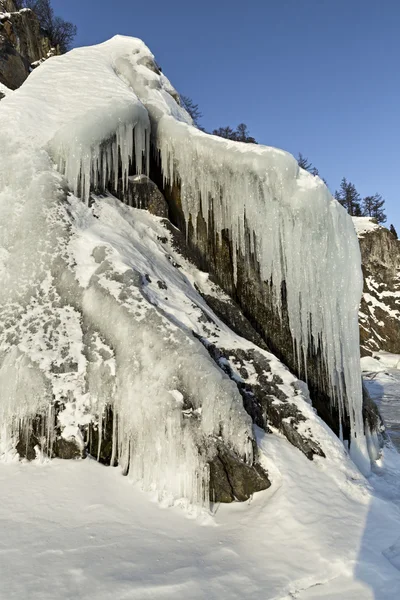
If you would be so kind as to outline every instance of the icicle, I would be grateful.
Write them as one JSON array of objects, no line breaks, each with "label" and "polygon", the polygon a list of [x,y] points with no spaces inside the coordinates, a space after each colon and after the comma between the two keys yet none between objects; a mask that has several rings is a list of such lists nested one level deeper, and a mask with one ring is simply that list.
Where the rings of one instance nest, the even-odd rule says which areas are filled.
[{"label": "icicle", "polygon": [[200,212],[208,225],[208,211],[212,211],[215,232],[220,236],[223,230],[229,229],[233,251],[233,266],[235,279],[237,275],[236,248],[246,262],[251,260],[245,244],[245,221],[255,245],[254,250],[260,269],[260,279],[273,284],[273,297],[277,312],[281,314],[281,286],[285,281],[289,324],[295,345],[297,360],[306,362],[310,340],[321,340],[323,355],[330,382],[330,387],[341,416],[349,414],[352,434],[351,447],[355,459],[362,470],[367,473],[369,463],[363,428],[361,378],[359,360],[358,308],[362,290],[359,247],[352,222],[343,208],[332,198],[323,182],[300,169],[292,156],[282,151],[264,147],[255,148],[207,135],[166,115],[158,122],[157,143],[165,179],[169,182],[180,180],[182,208],[187,223],[195,223]]}]

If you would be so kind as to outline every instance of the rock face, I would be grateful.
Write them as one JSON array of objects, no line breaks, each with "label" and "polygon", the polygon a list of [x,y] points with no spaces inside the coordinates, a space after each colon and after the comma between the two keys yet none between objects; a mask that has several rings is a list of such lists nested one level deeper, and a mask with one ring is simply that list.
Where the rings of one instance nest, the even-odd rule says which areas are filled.
[{"label": "rock face", "polygon": [[400,242],[386,227],[364,225],[355,219],[360,245],[364,278],[364,291],[360,311],[360,330],[361,352],[362,356],[370,355],[374,352],[381,351],[400,353]]},{"label": "rock face", "polygon": [[38,19],[32,11],[28,9],[17,11],[13,0],[0,0],[0,82],[13,90],[19,87],[25,80],[33,68],[40,62],[56,52],[52,50],[48,39],[42,35]]}]

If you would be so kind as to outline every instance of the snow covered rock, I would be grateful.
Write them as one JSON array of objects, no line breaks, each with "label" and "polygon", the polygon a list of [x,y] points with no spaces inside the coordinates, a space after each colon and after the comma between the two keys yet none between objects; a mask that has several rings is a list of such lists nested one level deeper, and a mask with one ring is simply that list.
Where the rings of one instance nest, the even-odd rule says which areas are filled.
[{"label": "snow covered rock", "polygon": [[365,356],[378,351],[392,352],[396,354],[400,354],[400,241],[386,228],[377,224],[369,218],[353,218],[359,239],[362,258],[362,266],[364,277],[364,287],[359,316],[360,328],[361,354]]},{"label": "snow covered rock", "polygon": [[[112,465],[118,463],[124,472],[169,503],[183,498],[201,506],[211,499],[242,499],[270,485],[269,476],[259,463],[253,422],[275,435],[283,434],[310,458],[327,455],[332,447],[332,434],[311,408],[308,390],[265,347],[275,350],[295,372],[307,373],[312,399],[321,416],[350,443],[350,453],[365,474],[370,464],[364,432],[357,315],[362,283],[358,242],[348,215],[331,197],[322,182],[300,171],[294,158],[279,150],[230,142],[199,132],[179,104],[176,91],[158,68],[149,50],[140,40],[118,36],[108,42],[48,60],[32,73],[23,86],[1,101],[0,222],[8,225],[0,228],[0,391],[1,453],[12,457],[17,445],[30,448],[29,437],[35,436],[34,453],[55,455],[64,440]],[[209,307],[204,298],[216,296],[215,306],[221,307],[221,291],[213,288],[206,274],[174,253],[169,230],[159,218],[125,205],[114,197],[118,195],[128,204],[138,201],[129,184],[144,180],[159,209],[162,197],[142,174],[158,180],[167,197],[169,213],[184,233],[199,266],[206,267],[245,313],[235,317],[235,330],[254,330],[249,341],[238,336]]]}]

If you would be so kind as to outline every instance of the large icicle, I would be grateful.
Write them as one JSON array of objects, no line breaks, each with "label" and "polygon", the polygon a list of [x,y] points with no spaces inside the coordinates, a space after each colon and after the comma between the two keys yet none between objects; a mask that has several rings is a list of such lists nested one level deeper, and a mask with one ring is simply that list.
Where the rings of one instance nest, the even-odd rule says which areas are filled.
[{"label": "large icicle", "polygon": [[[108,49],[100,45],[89,49],[83,48],[74,50],[66,55],[50,59],[33,72],[22,87],[2,100],[2,123],[18,115],[20,130],[25,132],[26,142],[34,141],[37,148],[46,148],[75,193],[87,201],[91,188],[100,189],[110,185],[116,190],[122,176],[122,186],[126,185],[130,169],[135,168],[136,172],[148,171],[149,159],[149,122],[148,113],[131,88],[117,76],[112,63],[120,53],[117,45]],[[128,46],[131,52],[137,47],[142,48],[143,43],[138,40]]]},{"label": "large icicle", "polygon": [[320,341],[333,395],[337,401],[340,417],[348,413],[351,425],[351,455],[365,474],[369,471],[369,460],[365,440],[362,413],[362,396],[359,354],[358,309],[362,291],[362,278],[359,247],[351,219],[346,212],[332,197],[322,181],[299,168],[295,159],[287,153],[276,149],[227,141],[201,132],[169,116],[164,116],[157,125],[157,140],[165,180],[180,182],[182,206],[186,221],[195,224],[200,211],[207,224],[211,212],[216,233],[229,230],[234,249],[246,259],[246,226],[250,231],[250,239],[259,264],[262,281],[272,281],[276,308],[280,311],[281,283],[286,282],[289,323],[299,361],[306,358],[311,335],[316,344]]}]

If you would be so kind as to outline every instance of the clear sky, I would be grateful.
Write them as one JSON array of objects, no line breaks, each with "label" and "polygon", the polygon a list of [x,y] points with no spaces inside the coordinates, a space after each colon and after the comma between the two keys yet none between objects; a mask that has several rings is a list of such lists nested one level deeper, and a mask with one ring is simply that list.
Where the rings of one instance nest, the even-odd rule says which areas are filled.
[{"label": "clear sky", "polygon": [[296,155],[300,152],[309,158],[327,181],[332,193],[338,187],[343,176],[352,181],[363,196],[380,192],[386,200],[387,224],[394,223],[400,236],[400,196],[398,180],[400,163],[399,137],[400,127],[400,1],[394,0],[203,0],[192,2],[188,0],[51,0],[56,13],[79,26],[75,46],[94,44],[105,40],[118,33],[142,38],[152,51],[164,72],[180,93],[190,96],[199,106],[203,114],[202,124],[208,130],[222,126],[246,122],[252,135],[261,143],[285,149]]}]

